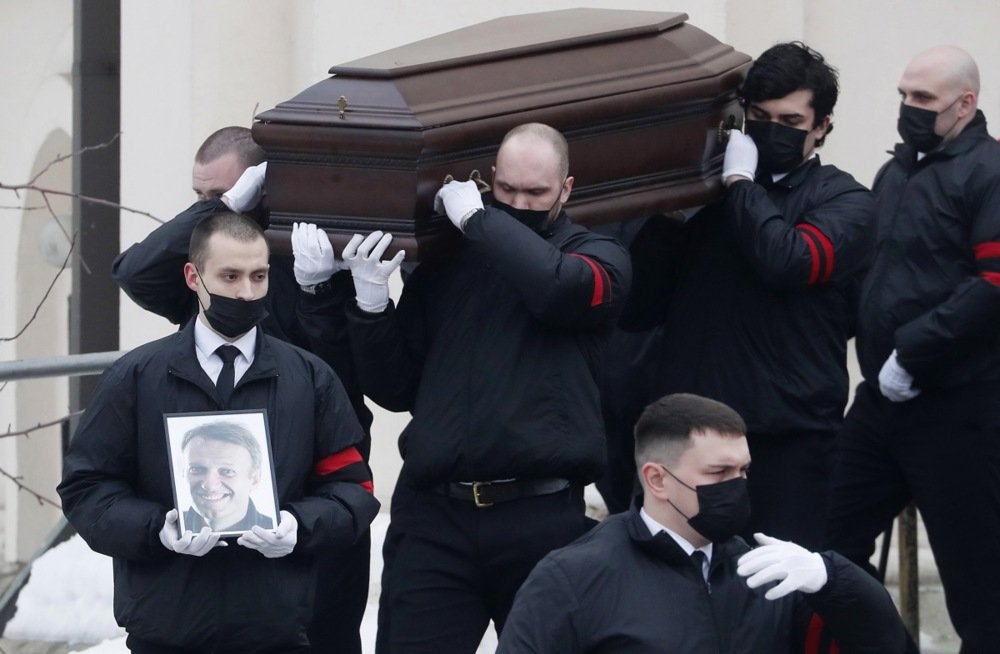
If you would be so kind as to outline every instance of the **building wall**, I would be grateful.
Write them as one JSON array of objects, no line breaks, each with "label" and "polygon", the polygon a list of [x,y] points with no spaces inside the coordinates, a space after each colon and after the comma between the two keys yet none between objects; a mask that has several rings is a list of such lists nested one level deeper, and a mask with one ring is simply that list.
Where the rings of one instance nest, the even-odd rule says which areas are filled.
[{"label": "building wall", "polygon": [[[573,0],[510,0],[503,2],[369,0],[362,5],[318,0],[216,0],[212,2],[132,0],[122,3],[122,204],[168,219],[194,201],[190,186],[191,159],[204,136],[226,124],[251,125],[252,117],[324,78],[330,66],[498,16],[577,6]],[[1000,23],[1000,4],[992,0],[958,0],[948,4],[932,0],[691,0],[683,5],[647,0],[587,2],[586,6],[686,12],[691,23],[753,56],[777,41],[801,39],[824,53],[841,72],[842,96],[835,115],[836,130],[821,153],[825,161],[845,168],[867,185],[896,138],[897,80],[908,58],[925,47],[947,41],[965,46],[981,64],[984,88],[980,102],[987,115],[1000,119],[1000,94],[996,85],[1000,43],[991,27]],[[28,180],[58,133],[69,134],[72,3],[68,0],[0,0],[0,42],[3,52],[0,134],[5,154],[0,160],[0,183]],[[0,312],[0,337],[14,333],[24,308],[48,282],[27,245],[39,223],[23,219],[29,196],[0,192],[0,214],[12,237],[0,241],[0,286],[4,297],[16,299],[17,312]],[[387,502],[399,463],[395,440],[407,417],[377,412],[373,460],[379,497]],[[54,383],[17,395],[13,383],[0,391],[1,422],[22,428],[39,414],[15,398],[30,396],[56,414],[65,406],[64,386]],[[122,347],[127,348],[174,330],[166,321],[143,312],[122,295],[121,312]],[[52,355],[67,351],[61,326],[32,341],[0,342],[0,355],[5,361],[36,353],[39,341]],[[139,240],[157,225],[150,218],[122,213],[122,247]],[[18,450],[29,443],[0,441],[0,468],[19,470]],[[54,296],[55,324],[65,320],[65,284]],[[8,536],[6,558],[24,558],[31,547],[13,544]],[[9,516],[20,496],[1,481]],[[52,516],[41,511],[36,520],[45,526]],[[32,436],[31,448],[53,436]],[[23,522],[32,514],[15,511]]]}]

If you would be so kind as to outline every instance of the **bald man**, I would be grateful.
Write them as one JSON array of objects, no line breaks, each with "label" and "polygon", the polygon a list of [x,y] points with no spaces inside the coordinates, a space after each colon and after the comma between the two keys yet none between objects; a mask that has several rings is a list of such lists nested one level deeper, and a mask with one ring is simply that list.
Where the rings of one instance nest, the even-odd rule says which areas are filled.
[{"label": "bald man", "polygon": [[582,487],[602,474],[605,448],[596,377],[602,351],[628,292],[630,267],[627,251],[617,241],[572,224],[562,209],[572,190],[567,141],[552,127],[535,123],[514,128],[502,141],[493,170],[493,200],[485,208],[475,182],[449,182],[438,193],[436,205],[463,234],[462,246],[445,260],[422,262],[404,286],[398,310],[390,302],[386,280],[403,256],[382,261],[391,235],[355,236],[342,253],[355,281],[356,304],[348,306],[350,339],[364,393],[388,410],[412,412],[413,418],[399,439],[404,464],[392,500],[391,521],[385,547],[378,652],[423,652],[474,653],[491,618],[501,629],[517,589],[537,561],[552,549],[569,543],[586,530]]},{"label": "bald man", "polygon": [[898,129],[903,141],[875,178],[877,237],[875,259],[861,290],[857,344],[863,378],[841,434],[828,533],[829,546],[865,565],[873,550],[873,539],[907,503],[914,500],[923,517],[944,587],[950,617],[963,643],[961,652],[996,652],[1000,638],[1000,455],[1000,145],[987,133],[986,118],[977,108],[979,76],[975,62],[965,51],[951,46],[936,46],[916,56],[907,66],[899,83],[900,104]]}]

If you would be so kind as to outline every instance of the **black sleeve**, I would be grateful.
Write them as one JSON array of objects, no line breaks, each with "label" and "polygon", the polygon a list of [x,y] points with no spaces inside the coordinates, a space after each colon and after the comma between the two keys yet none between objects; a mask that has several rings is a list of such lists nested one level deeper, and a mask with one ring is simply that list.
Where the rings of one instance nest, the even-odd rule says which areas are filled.
[{"label": "black sleeve", "polygon": [[166,318],[173,323],[180,325],[197,313],[197,299],[184,282],[183,267],[187,261],[190,236],[195,226],[203,219],[220,211],[228,211],[226,205],[218,199],[197,202],[171,220],[158,227],[140,242],[134,244],[115,258],[112,268],[112,277],[122,290],[138,305],[144,309]]},{"label": "black sleeve", "polygon": [[654,216],[647,220],[631,242],[630,251],[632,266],[632,284],[630,293],[619,321],[619,328],[633,332],[646,331],[662,323],[665,319],[669,301],[676,278],[682,264],[687,244],[688,231],[681,219],[665,216]]},{"label": "black sleeve", "polygon": [[[904,653],[908,651],[909,637],[892,600],[885,588],[869,574],[835,552],[822,552],[822,556],[827,567],[828,581],[820,591],[812,594],[796,593],[799,603],[796,613],[795,637],[802,647],[799,651],[833,652],[837,651],[876,654]],[[814,650],[805,649],[806,642],[818,645]]]},{"label": "black sleeve", "polygon": [[[357,448],[366,438],[339,380],[322,362],[317,362],[310,385],[303,388],[314,390],[316,408],[314,442],[315,462],[304,497],[280,507],[293,513],[298,521],[298,538],[295,552],[311,554],[341,550],[350,546],[366,531],[378,512],[380,504],[374,497],[370,468]],[[301,383],[297,380],[287,380],[291,383]]]},{"label": "black sleeve", "polygon": [[763,187],[748,180],[739,181],[729,187],[726,200],[727,212],[732,219],[738,243],[745,257],[766,283],[778,287],[800,287],[848,281],[869,266],[874,246],[874,201],[870,192],[857,183],[826,174],[820,169],[813,173],[818,177],[811,204],[800,216],[784,216],[771,200]]},{"label": "black sleeve", "polygon": [[476,252],[487,258],[518,291],[528,311],[536,318],[546,323],[574,329],[606,329],[615,325],[628,294],[631,281],[631,263],[624,247],[615,239],[584,230],[561,250],[512,217],[492,206],[473,215],[466,223],[465,236]]},{"label": "black sleeve", "polygon": [[[348,322],[345,307],[354,303],[355,292],[351,275],[347,269],[336,273],[330,278],[327,289],[319,295],[298,291],[297,313],[300,330],[306,341],[302,346],[318,356],[332,368],[340,379],[364,431],[370,432],[372,414],[365,404],[350,344]],[[363,451],[366,460],[369,452]]]},{"label": "black sleeve", "polygon": [[136,429],[135,382],[133,368],[120,361],[105,372],[71,440],[64,460],[62,480],[57,489],[67,518],[91,549],[108,556],[130,560],[150,560],[168,555],[168,550],[160,543],[159,534],[169,508],[137,494],[136,472],[139,455],[139,439]]},{"label": "black sleeve", "polygon": [[588,648],[580,641],[586,641],[587,621],[583,616],[580,602],[565,571],[551,560],[543,560],[535,568],[518,591],[508,617],[500,634],[497,654],[572,654],[585,652]]}]

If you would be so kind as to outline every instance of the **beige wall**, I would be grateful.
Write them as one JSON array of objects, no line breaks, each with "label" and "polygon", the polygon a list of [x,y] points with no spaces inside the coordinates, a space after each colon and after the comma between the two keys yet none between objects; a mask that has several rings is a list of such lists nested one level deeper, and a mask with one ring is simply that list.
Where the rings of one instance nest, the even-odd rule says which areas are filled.
[{"label": "beige wall", "polygon": [[[190,165],[195,148],[210,131],[225,124],[250,124],[254,113],[268,109],[325,76],[329,66],[502,15],[585,6],[687,12],[692,23],[753,56],[776,41],[802,39],[818,49],[841,71],[842,98],[835,113],[836,128],[822,154],[825,160],[853,172],[860,181],[868,184],[895,139],[896,83],[907,58],[927,46],[944,41],[965,45],[979,61],[983,74],[982,105],[988,116],[1000,121],[1000,93],[997,89],[1000,43],[994,26],[1000,23],[1000,4],[993,0],[882,0],[692,0],[684,4],[645,0],[624,1],[520,0],[486,3],[451,0],[424,3],[374,0],[358,4],[320,0],[171,0],[131,0],[122,3],[122,202],[166,219],[191,204]],[[0,132],[5,154],[0,160],[0,182],[27,180],[52,134],[70,131],[71,2],[67,0],[0,0],[3,92],[0,96]],[[12,238],[0,240],[0,281],[4,298],[14,298],[19,308],[29,303],[44,275],[26,261],[32,227],[19,210],[0,209]],[[398,464],[395,440],[406,416],[377,414],[374,459],[379,497],[388,498]],[[142,312],[122,297],[122,346],[129,347],[173,330],[164,320]],[[0,391],[1,423],[24,427],[37,415],[16,401],[11,385]],[[141,238],[156,225],[150,219],[125,214],[122,219],[123,247]],[[28,393],[56,413],[65,405],[64,391],[52,384],[45,390]],[[0,468],[17,469],[19,443],[0,442]],[[65,351],[65,333],[60,327],[42,337],[53,355]],[[13,333],[20,311],[0,311],[0,337]],[[18,344],[0,343],[0,355],[5,361],[25,356]],[[27,199],[0,194],[1,206],[23,206]],[[59,289],[57,322],[64,321],[65,288]],[[23,558],[25,547],[10,544],[5,556]],[[7,505],[16,496],[7,489]]]}]

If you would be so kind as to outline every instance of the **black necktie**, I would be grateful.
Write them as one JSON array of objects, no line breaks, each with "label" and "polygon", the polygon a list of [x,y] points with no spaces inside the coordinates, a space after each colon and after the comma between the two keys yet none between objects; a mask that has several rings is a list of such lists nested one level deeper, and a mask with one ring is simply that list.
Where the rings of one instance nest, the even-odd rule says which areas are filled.
[{"label": "black necktie", "polygon": [[222,407],[228,407],[230,397],[234,389],[235,371],[234,362],[240,351],[237,347],[229,345],[222,345],[214,352],[223,360],[223,366],[216,383],[216,387]]},{"label": "black necktie", "polygon": [[695,550],[691,555],[691,559],[697,568],[699,573],[707,583],[707,573],[706,569],[707,557],[703,551],[699,550]]}]

